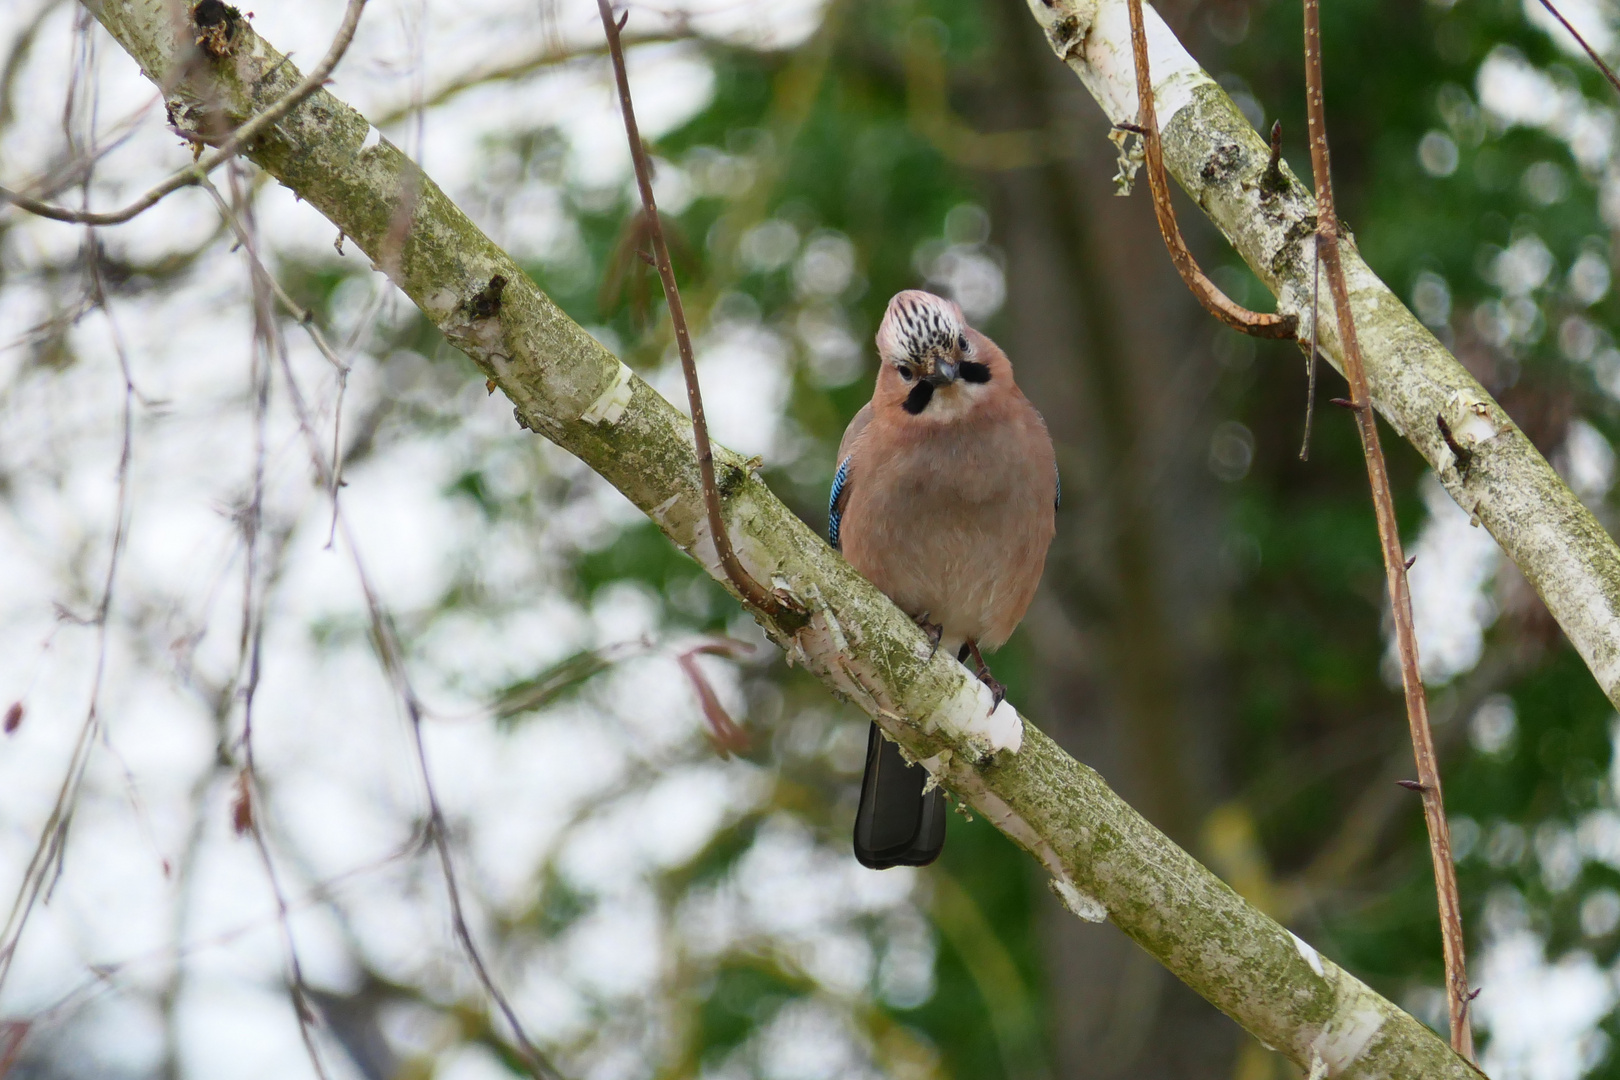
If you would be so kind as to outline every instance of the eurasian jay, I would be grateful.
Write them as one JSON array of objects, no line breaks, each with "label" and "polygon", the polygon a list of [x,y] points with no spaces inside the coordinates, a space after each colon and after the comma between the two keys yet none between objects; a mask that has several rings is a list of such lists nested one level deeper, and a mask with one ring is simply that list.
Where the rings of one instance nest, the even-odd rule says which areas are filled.
[{"label": "eurasian jay", "polygon": [[[967,324],[957,303],[915,289],[894,295],[876,336],[880,362],[873,398],[855,415],[841,442],[829,509],[829,540],[853,566],[918,622],[935,642],[965,663],[970,655],[999,705],[1005,689],[991,676],[980,652],[1000,647],[1019,624],[1035,594],[1051,539],[1059,491],[1053,447],[1042,417],[1015,385],[1011,364],[999,347]],[[869,868],[928,864],[938,857],[944,842],[946,805],[939,789],[926,790],[927,770],[907,762],[873,724],[855,827],[855,856]]]}]

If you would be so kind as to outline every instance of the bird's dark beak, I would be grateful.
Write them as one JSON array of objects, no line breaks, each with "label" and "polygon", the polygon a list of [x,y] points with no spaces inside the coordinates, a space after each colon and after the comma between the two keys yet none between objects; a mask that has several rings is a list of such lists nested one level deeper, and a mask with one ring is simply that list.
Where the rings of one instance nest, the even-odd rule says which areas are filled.
[{"label": "bird's dark beak", "polygon": [[955,381],[958,375],[958,367],[956,363],[948,360],[938,360],[934,365],[933,371],[924,380],[936,386],[943,386]]}]

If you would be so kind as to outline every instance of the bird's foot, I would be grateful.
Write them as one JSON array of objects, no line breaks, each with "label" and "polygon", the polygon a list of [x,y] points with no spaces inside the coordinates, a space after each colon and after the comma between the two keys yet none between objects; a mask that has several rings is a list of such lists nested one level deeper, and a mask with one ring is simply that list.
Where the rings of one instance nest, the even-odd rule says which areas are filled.
[{"label": "bird's foot", "polygon": [[913,618],[915,622],[928,638],[931,646],[927,659],[931,661],[938,649],[942,634],[942,626],[929,621],[927,611]]},{"label": "bird's foot", "polygon": [[966,647],[978,666],[977,675],[981,682],[990,689],[993,697],[993,708],[998,707],[1006,698],[1006,687],[992,675],[975,641],[969,642]]}]

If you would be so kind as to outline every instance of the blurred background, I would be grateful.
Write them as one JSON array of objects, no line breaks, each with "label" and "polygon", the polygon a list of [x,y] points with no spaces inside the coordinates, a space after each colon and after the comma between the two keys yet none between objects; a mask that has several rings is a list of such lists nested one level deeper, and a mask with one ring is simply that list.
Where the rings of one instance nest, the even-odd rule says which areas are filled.
[{"label": "blurred background", "polygon": [[[470,931],[526,1033],[569,1079],[1278,1078],[1299,1074],[1170,977],[1114,929],[1068,916],[1032,863],[984,822],[954,816],[944,860],[927,870],[864,871],[848,849],[867,721],[782,660],[735,605],[602,480],[511,420],[510,406],[320,216],[248,165],[215,176],[269,270],[332,344],[337,366],[253,286],[249,259],[206,192],[185,189],[127,225],[94,233],[0,208],[0,907],[0,1074],[30,1078],[328,1077],[484,1080],[523,1074],[522,1054],[459,947],[414,738],[419,729]],[[1041,596],[994,668],[1030,716],[1250,899],[1427,1023],[1444,1026],[1440,935],[1411,757],[1364,466],[1350,419],[1324,406],[1303,463],[1306,375],[1298,350],[1221,330],[1192,303],[1164,255],[1144,189],[1119,199],[1102,115],[1051,54],[1020,0],[675,0],[631,6],[629,68],[684,289],[715,437],[762,460],[773,488],[818,529],[842,427],[870,393],[875,325],[893,291],[922,286],[950,296],[1007,351],[1057,441],[1065,495]],[[1620,421],[1613,231],[1620,227],[1615,93],[1536,0],[1339,0],[1323,10],[1328,111],[1342,211],[1369,263],[1487,386],[1606,524]],[[1517,571],[1386,428],[1459,867],[1485,1069],[1498,1080],[1620,1076],[1620,824],[1613,710]],[[657,281],[635,256],[630,168],[594,6],[577,0],[373,0],[332,86],[423,166],[575,318],[675,401],[683,395]],[[116,207],[189,159],[135,65],[74,3],[15,0],[0,6],[0,175],[6,185],[66,204]],[[1261,131],[1281,119],[1287,160],[1306,176],[1299,7],[1270,0],[1165,0],[1164,18]],[[254,26],[307,70],[326,51],[341,4],[262,3]],[[1270,309],[1254,278],[1184,199],[1179,215],[1208,270],[1239,301]],[[1611,0],[1560,5],[1601,53],[1620,52]],[[343,529],[311,468],[306,433],[344,457]],[[699,700],[703,687],[746,732],[748,747],[720,755]],[[257,786],[243,799],[249,709]],[[308,1048],[288,984],[304,983]],[[690,657],[723,637],[756,646]],[[1325,367],[1319,399],[1344,393]]]}]

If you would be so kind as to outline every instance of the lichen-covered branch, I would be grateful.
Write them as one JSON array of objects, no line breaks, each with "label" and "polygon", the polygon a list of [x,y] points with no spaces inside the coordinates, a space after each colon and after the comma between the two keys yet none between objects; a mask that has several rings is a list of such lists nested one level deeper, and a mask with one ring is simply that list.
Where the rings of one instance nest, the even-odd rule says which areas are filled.
[{"label": "lichen-covered branch", "polygon": [[[1348,235],[1341,240],[1344,269],[1374,405],[1396,431],[1424,455],[1458,505],[1485,527],[1533,585],[1612,703],[1620,708],[1620,549],[1500,406],[1364,263]],[[1144,11],[1165,166],[1277,298],[1277,311],[1298,317],[1300,340],[1312,338],[1312,317],[1321,311],[1314,337],[1333,363],[1343,371],[1343,350],[1330,297],[1312,303],[1317,204],[1285,164],[1270,172],[1268,147],[1224,91],[1200,67],[1150,7]],[[1055,52],[1076,74],[1113,123],[1134,119],[1137,108],[1127,0],[1027,0]]]},{"label": "lichen-covered branch", "polygon": [[[1083,919],[1110,918],[1195,990],[1307,1070],[1325,1068],[1329,1076],[1469,1078],[1477,1075],[1428,1029],[1266,917],[1136,814],[1090,769],[1075,761],[1005,703],[994,710],[988,690],[953,659],[933,650],[916,626],[793,515],[734,453],[714,448],[727,529],[746,569],[809,613],[762,617],[765,630],[787,653],[864,711],[954,791],[1039,860],[1066,904]],[[322,89],[247,149],[248,155],[356,242],[515,405],[517,421],[576,454],[620,490],[723,584],[728,584],[710,538],[690,425],[685,417],[572,321],[421,172],[357,113]],[[232,118],[246,118],[298,82],[297,71],[243,23],[230,52],[203,71],[180,71],[176,58],[182,51],[169,0],[86,0],[87,6],[165,92],[177,116],[219,103]]]}]

